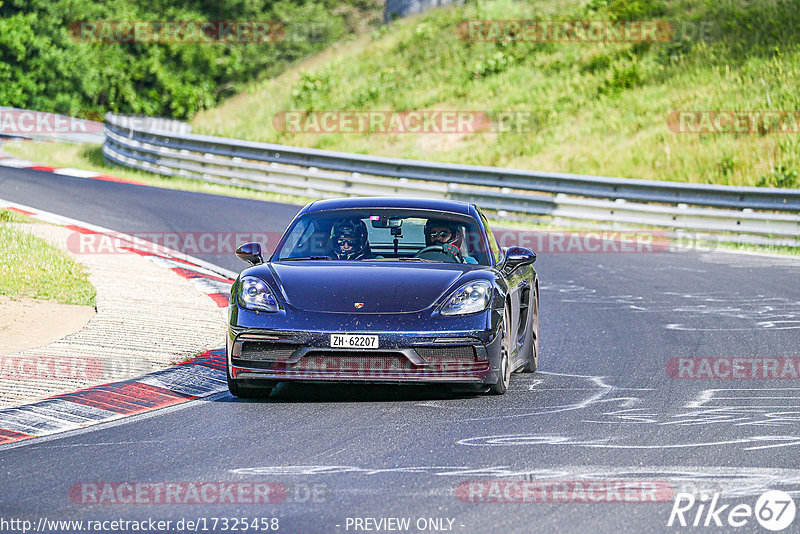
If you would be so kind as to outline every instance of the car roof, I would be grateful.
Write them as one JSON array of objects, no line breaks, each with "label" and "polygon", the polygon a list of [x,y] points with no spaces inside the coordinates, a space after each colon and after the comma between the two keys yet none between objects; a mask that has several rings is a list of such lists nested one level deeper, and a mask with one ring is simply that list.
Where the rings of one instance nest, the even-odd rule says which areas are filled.
[{"label": "car roof", "polygon": [[440,211],[474,216],[470,203],[464,202],[440,199],[411,198],[397,197],[353,197],[347,198],[314,201],[305,208],[305,213],[331,210],[368,208],[393,208],[418,209]]}]

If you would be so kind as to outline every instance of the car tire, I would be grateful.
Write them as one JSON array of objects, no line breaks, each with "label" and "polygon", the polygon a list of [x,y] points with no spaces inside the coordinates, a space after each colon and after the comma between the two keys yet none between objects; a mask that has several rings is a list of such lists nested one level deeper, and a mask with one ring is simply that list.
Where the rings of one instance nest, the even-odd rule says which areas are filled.
[{"label": "car tire", "polygon": [[508,329],[510,315],[507,306],[504,310],[503,321],[500,332],[501,338],[501,355],[499,368],[500,374],[497,383],[490,385],[489,393],[493,395],[502,395],[508,390],[510,383],[510,379],[512,371],[510,357],[510,348],[511,340]]},{"label": "car tire", "polygon": [[538,284],[534,286],[533,301],[533,306],[529,306],[530,314],[527,326],[528,330],[528,338],[526,341],[527,360],[525,365],[521,368],[522,372],[529,373],[535,373],[538,368],[539,340],[539,299]]}]

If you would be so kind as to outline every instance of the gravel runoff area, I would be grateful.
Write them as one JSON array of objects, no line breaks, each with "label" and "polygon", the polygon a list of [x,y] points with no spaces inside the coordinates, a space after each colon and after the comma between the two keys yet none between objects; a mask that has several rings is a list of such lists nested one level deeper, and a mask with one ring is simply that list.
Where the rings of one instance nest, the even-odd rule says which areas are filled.
[{"label": "gravel runoff area", "polygon": [[[225,310],[192,283],[164,265],[132,252],[105,254],[79,254],[68,251],[89,272],[89,279],[96,289],[97,313],[83,329],[55,342],[0,357],[0,407],[16,406],[54,395],[72,392],[82,388],[131,378],[178,363],[197,354],[224,345]],[[50,224],[26,224],[18,226],[67,251],[67,239],[74,230]]]}]

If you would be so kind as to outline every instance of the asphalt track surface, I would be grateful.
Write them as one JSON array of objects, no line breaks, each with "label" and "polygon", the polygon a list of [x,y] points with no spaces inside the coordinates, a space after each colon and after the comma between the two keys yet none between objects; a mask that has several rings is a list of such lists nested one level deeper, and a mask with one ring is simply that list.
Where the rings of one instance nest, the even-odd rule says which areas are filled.
[{"label": "asphalt track surface", "polygon": [[[456,489],[464,482],[566,481],[571,483],[641,481],[669,484],[670,491],[720,496],[719,504],[752,506],[766,489],[780,489],[800,498],[800,390],[797,379],[696,380],[671,378],[666,371],[670,357],[800,357],[800,262],[789,259],[715,252],[686,251],[645,254],[541,253],[536,266],[542,282],[540,373],[513,375],[510,392],[501,397],[455,395],[430,387],[282,385],[266,400],[238,400],[226,394],[102,426],[0,448],[0,519],[54,520],[127,519],[206,519],[206,531],[225,532],[220,521],[212,528],[212,518],[279,518],[280,532],[364,532],[355,519],[409,518],[411,531],[435,532],[435,517],[453,532],[665,532],[673,503],[671,495],[663,502],[619,502],[612,491],[600,502],[481,503]],[[280,232],[299,207],[67,177],[43,172],[0,168],[0,197],[123,232],[206,231]],[[287,491],[278,504],[85,504],[69,495],[83,482],[221,482],[276,482]],[[766,532],[753,517],[737,529],[693,526],[697,504],[685,516],[690,525],[680,531]],[[232,255],[208,259],[235,271],[244,266]],[[786,532],[800,530],[800,516]]]}]

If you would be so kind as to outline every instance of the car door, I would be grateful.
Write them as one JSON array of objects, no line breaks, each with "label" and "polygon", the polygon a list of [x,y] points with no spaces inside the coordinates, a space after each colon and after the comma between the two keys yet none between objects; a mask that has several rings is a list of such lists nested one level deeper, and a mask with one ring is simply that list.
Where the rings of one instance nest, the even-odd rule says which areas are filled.
[{"label": "car door", "polygon": [[494,258],[498,271],[506,282],[508,294],[508,299],[511,304],[510,309],[510,324],[507,331],[514,342],[512,346],[512,369],[515,369],[525,363],[524,356],[519,350],[525,339],[526,333],[528,305],[530,301],[531,290],[530,285],[530,277],[526,276],[530,269],[524,266],[511,270],[502,268],[505,258],[505,251],[499,247],[485,215],[478,210],[487,233],[490,251]]}]

